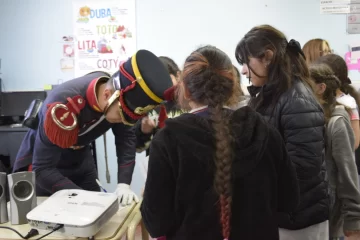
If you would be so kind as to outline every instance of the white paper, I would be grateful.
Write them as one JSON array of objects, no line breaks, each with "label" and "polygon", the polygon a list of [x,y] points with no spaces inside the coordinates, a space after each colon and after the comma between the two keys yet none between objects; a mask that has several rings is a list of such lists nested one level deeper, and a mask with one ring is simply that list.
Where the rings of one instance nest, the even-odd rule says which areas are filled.
[{"label": "white paper", "polygon": [[359,34],[360,32],[360,14],[348,14],[347,19],[347,32],[350,34]]},{"label": "white paper", "polygon": [[131,0],[113,1],[115,0],[104,0],[102,1],[74,2],[73,7],[74,36],[75,38],[74,50],[75,66],[75,77],[82,76],[93,71],[104,71],[111,74],[118,70],[120,63],[126,60],[136,52],[136,31],[135,1]]},{"label": "white paper", "polygon": [[72,71],[74,67],[74,59],[72,58],[64,58],[60,60],[60,67],[61,71],[65,72]]},{"label": "white paper", "polygon": [[342,4],[348,4],[352,2],[349,0],[320,0],[320,4],[323,5],[327,5]]},{"label": "white paper", "polygon": [[356,63],[360,58],[360,41],[356,41],[358,42],[354,42],[350,44],[349,44],[351,55],[351,61],[352,63]]},{"label": "white paper", "polygon": [[320,13],[323,14],[345,14],[350,13],[350,5],[327,5],[325,6],[320,6]]},{"label": "white paper", "polygon": [[359,14],[360,12],[360,4],[358,3],[356,4],[350,4],[350,14]]},{"label": "white paper", "polygon": [[320,13],[323,14],[343,14],[350,13],[350,5],[351,1],[349,0],[320,0]]}]

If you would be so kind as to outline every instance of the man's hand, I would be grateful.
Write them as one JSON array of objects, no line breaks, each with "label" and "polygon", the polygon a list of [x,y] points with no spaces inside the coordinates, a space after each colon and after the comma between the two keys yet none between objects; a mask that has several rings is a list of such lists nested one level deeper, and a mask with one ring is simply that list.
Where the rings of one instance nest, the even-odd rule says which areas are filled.
[{"label": "man's hand", "polygon": [[129,185],[127,184],[118,184],[116,189],[115,192],[117,194],[119,202],[120,203],[124,206],[129,205],[134,201],[138,204],[139,200],[135,193],[131,190]]},{"label": "man's hand", "polygon": [[147,117],[142,118],[141,123],[141,129],[142,133],[147,134],[148,134],[152,133],[155,128],[156,128],[156,124],[154,120],[150,118],[148,117],[150,116],[145,116]]}]

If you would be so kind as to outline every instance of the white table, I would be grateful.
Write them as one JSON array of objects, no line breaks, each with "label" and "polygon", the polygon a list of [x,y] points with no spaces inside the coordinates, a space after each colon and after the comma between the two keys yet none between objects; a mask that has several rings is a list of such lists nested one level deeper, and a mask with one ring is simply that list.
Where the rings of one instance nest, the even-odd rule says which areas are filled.
[{"label": "white table", "polygon": [[[135,214],[133,209],[138,209],[139,206],[135,207],[137,204],[133,203],[133,204],[126,207],[122,207],[120,206],[119,210],[104,226],[95,236],[95,240],[120,240],[126,234],[128,227],[132,220]],[[26,224],[20,225],[13,225],[9,222],[0,225],[1,226],[11,227],[19,232],[24,236],[28,233],[31,229],[30,225]],[[10,230],[4,229],[0,229],[0,240],[22,239],[16,233]],[[69,238],[61,237],[55,233],[43,238],[47,240],[52,240],[67,239]],[[47,197],[38,197],[37,202],[39,204],[44,201]],[[42,236],[42,231],[41,234],[29,239],[34,239],[38,238]],[[88,238],[75,238],[78,240],[84,240]],[[75,239],[74,237],[69,239]],[[10,213],[10,211],[7,212]]]}]

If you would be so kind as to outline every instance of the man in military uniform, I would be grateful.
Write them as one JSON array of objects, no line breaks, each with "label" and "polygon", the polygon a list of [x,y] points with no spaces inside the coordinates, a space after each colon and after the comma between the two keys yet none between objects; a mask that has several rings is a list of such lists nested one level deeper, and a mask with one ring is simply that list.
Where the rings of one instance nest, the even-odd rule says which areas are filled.
[{"label": "man in military uniform", "polygon": [[99,191],[99,187],[96,182],[97,174],[89,144],[111,128],[115,136],[115,142],[118,161],[118,183],[116,193],[123,205],[130,204],[133,200],[137,201],[137,196],[129,189],[135,164],[136,139],[133,125],[158,105],[163,103],[165,90],[172,86],[172,81],[166,69],[155,55],[146,50],[140,50],[126,62],[121,65],[119,70],[111,77],[103,72],[94,72],[66,82],[60,85],[49,93],[38,114],[39,123],[36,129],[32,129],[26,134],[19,151],[13,168],[13,172],[31,170],[36,172],[37,196],[46,196],[62,189],[81,189]]}]

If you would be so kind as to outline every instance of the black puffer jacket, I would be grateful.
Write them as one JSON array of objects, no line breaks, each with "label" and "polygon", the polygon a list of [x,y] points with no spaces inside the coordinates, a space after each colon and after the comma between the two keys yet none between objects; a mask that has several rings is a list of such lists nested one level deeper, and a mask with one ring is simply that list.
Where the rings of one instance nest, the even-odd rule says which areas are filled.
[{"label": "black puffer jacket", "polygon": [[[291,213],[279,213],[279,226],[286,229],[295,230],[300,229],[328,220],[329,210],[329,203],[325,178],[326,171],[325,167],[324,156],[325,149],[324,136],[325,124],[323,112],[321,106],[317,101],[309,88],[304,85],[301,81],[295,79],[291,88],[281,95],[274,107],[258,107],[257,111],[264,116],[265,119],[279,130],[284,140],[291,160],[296,168],[300,191],[300,203],[295,211]],[[268,103],[272,101],[273,89],[277,86],[271,85],[266,85],[261,88],[249,87],[249,91],[252,97],[263,97],[263,103]]]}]

